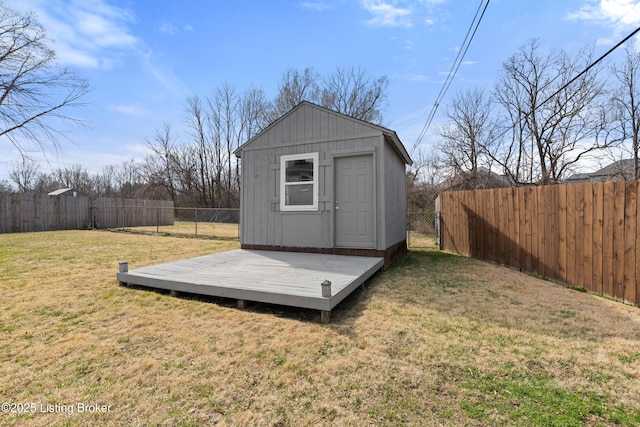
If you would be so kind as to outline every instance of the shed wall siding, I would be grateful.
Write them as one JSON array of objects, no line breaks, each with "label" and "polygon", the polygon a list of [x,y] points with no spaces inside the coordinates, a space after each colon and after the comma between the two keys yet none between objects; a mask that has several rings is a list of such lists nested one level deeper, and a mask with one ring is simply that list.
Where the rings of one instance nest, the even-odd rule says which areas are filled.
[{"label": "shed wall siding", "polygon": [[[382,152],[382,134],[376,136],[358,137],[313,143],[289,141],[287,145],[277,145],[266,147],[257,147],[252,144],[251,148],[243,151],[242,201],[241,244],[247,244],[277,246],[330,248],[334,247],[333,224],[334,220],[333,173],[333,155],[347,150],[360,150]],[[308,153],[319,152],[318,199],[318,211],[308,212],[281,212],[279,207],[280,197],[280,157],[284,155]],[[322,127],[315,128],[311,125],[311,134],[297,126],[297,121],[293,120],[296,135],[321,135]],[[272,139],[269,135],[278,134],[277,129],[273,129],[262,136],[266,139]],[[378,238],[376,249],[384,249]],[[322,119],[312,118],[310,120],[322,123]],[[293,126],[289,126],[289,133],[293,132]],[[316,110],[320,117],[325,113]],[[326,126],[327,133],[332,127]],[[381,220],[378,216],[378,228]],[[327,124],[331,121],[327,116]]]},{"label": "shed wall siding", "polygon": [[389,144],[384,144],[384,169],[385,173],[384,186],[384,199],[379,199],[384,201],[385,220],[383,224],[385,228],[385,240],[384,244],[385,248],[389,247],[406,239],[406,188],[405,165],[403,161]]},{"label": "shed wall siding", "polygon": [[292,143],[296,144],[301,141],[332,140],[365,134],[380,133],[372,127],[353,119],[338,116],[329,112],[306,105],[276,123],[264,133],[252,141],[245,151],[271,147],[278,147]]}]

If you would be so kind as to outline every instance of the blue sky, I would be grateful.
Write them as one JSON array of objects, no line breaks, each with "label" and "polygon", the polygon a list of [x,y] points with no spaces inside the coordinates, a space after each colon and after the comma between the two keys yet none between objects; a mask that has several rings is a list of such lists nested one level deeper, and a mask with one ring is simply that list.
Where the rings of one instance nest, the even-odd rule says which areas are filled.
[{"label": "blue sky", "polygon": [[[338,67],[360,67],[373,76],[386,75],[390,79],[384,125],[395,130],[409,150],[413,147],[480,3],[475,0],[339,0],[229,1],[37,0],[8,0],[8,7],[34,11],[47,32],[60,63],[87,80],[93,89],[86,100],[90,105],[70,113],[89,122],[87,128],[78,128],[62,142],[59,153],[49,152],[45,161],[41,152],[31,153],[44,169],[79,162],[91,172],[99,172],[103,166],[133,159],[141,162],[145,155],[144,141],[165,121],[177,129],[184,125],[185,98],[196,94],[206,96],[227,82],[241,92],[252,86],[263,88],[268,99],[273,98],[285,69],[312,67],[321,74],[329,74]],[[445,102],[458,91],[477,86],[491,89],[503,62],[531,38],[539,38],[542,47],[572,51],[591,45],[598,56],[640,24],[640,1],[610,0],[492,0],[464,61],[446,97]],[[0,145],[0,179],[4,178],[19,154],[4,140]],[[427,148],[433,139],[427,134],[423,142]]]}]

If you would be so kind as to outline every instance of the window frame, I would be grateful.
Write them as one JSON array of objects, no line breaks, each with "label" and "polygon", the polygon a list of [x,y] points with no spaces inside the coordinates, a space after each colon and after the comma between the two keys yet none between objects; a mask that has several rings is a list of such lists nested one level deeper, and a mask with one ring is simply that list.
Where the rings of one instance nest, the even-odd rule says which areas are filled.
[{"label": "window frame", "polygon": [[[306,211],[318,211],[318,198],[319,188],[318,184],[319,178],[318,174],[319,168],[319,156],[318,152],[314,152],[308,153],[286,155],[282,155],[280,158],[280,210],[285,212]],[[286,182],[286,165],[288,161],[303,160],[306,159],[311,159],[313,163],[313,181]],[[312,183],[313,199],[313,203],[310,205],[286,205],[286,190],[287,186],[308,185]]]}]

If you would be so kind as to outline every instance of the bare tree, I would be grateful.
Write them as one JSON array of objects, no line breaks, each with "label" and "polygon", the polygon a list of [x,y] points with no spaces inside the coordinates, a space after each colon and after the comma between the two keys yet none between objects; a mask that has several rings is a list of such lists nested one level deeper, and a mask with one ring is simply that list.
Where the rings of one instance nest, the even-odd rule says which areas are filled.
[{"label": "bare tree", "polygon": [[145,145],[151,150],[152,154],[147,157],[145,163],[145,170],[147,182],[152,185],[164,188],[167,192],[171,200],[175,203],[178,195],[177,183],[178,181],[176,167],[179,158],[176,147],[170,124],[166,123],[155,131],[153,138],[145,140]]},{"label": "bare tree", "polygon": [[204,108],[202,100],[198,96],[194,96],[187,99],[187,112],[188,126],[191,131],[191,135],[194,141],[193,146],[194,161],[198,176],[197,178],[198,182],[199,205],[204,207],[209,206],[214,206],[215,200],[214,188],[215,184],[213,180],[214,170],[213,150],[211,149],[215,142],[211,140],[216,136],[211,134],[211,120]]},{"label": "bare tree", "polygon": [[9,178],[16,186],[19,192],[23,192],[34,191],[35,189],[39,173],[39,164],[38,162],[23,154],[20,161],[13,162],[12,168],[9,172]]},{"label": "bare tree", "polygon": [[602,141],[598,139],[604,127],[600,98],[604,94],[603,85],[599,78],[599,69],[594,67],[581,74],[591,61],[591,50],[584,50],[574,57],[565,52],[541,54],[538,41],[533,40],[521,48],[503,64],[503,72],[493,94],[512,122],[507,129],[501,150],[489,150],[495,160],[519,183],[524,176],[530,183],[537,182],[544,184],[559,182],[572,167],[586,155],[607,146],[610,142]]},{"label": "bare tree", "polygon": [[82,164],[71,164],[56,168],[52,173],[52,177],[59,183],[59,185],[65,188],[73,188],[85,194],[92,194],[93,190],[93,182],[86,168],[81,165]]},{"label": "bare tree", "polygon": [[384,106],[389,80],[385,75],[375,78],[368,76],[363,69],[353,68],[337,68],[335,72],[323,80],[323,86],[321,90],[321,105],[327,108],[352,117],[375,124],[381,124],[383,120],[382,110]]},{"label": "bare tree", "polygon": [[407,197],[407,203],[409,211],[432,211],[435,207],[435,201],[439,192],[438,184],[442,178],[442,162],[439,157],[439,153],[435,151],[431,152],[426,152],[420,150],[412,156],[414,161],[413,165],[406,173]]},{"label": "bare tree", "polygon": [[636,50],[632,48],[627,48],[625,58],[622,65],[618,65],[614,64],[611,69],[613,75],[619,83],[618,87],[614,92],[611,100],[613,113],[614,131],[620,141],[629,141],[630,147],[623,146],[623,153],[630,153],[633,160],[633,176],[629,177],[636,180],[640,178],[639,158],[640,144],[640,53]]},{"label": "bare tree", "polygon": [[37,143],[43,149],[49,144],[57,145],[57,138],[65,132],[59,127],[59,120],[82,123],[66,114],[70,107],[81,105],[79,100],[89,91],[87,82],[77,77],[67,69],[57,67],[55,61],[55,52],[45,44],[46,34],[32,14],[23,15],[0,4],[0,135],[5,137],[22,152],[26,149],[24,140]]},{"label": "bare tree", "polygon": [[8,180],[0,180],[0,193],[6,192],[7,193],[13,192],[13,188],[11,184]]},{"label": "bare tree", "polygon": [[272,120],[276,119],[286,113],[301,102],[306,100],[312,102],[317,102],[320,97],[320,91],[318,83],[319,78],[316,72],[312,68],[308,67],[301,72],[290,67],[283,76],[279,87],[278,94],[275,99]]},{"label": "bare tree", "polygon": [[437,145],[444,165],[453,174],[465,173],[467,180],[478,180],[478,167],[483,166],[490,166],[490,158],[486,155],[485,151],[491,144],[495,137],[494,133],[495,125],[492,118],[492,109],[491,102],[482,90],[476,88],[456,95],[444,110],[444,115],[447,120],[443,125],[439,126],[435,133],[440,139]]}]

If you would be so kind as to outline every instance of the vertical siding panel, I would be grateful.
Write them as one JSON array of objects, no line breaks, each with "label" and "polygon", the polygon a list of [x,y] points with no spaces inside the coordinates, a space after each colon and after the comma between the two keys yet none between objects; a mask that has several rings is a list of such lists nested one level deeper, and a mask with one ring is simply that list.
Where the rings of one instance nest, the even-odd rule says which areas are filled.
[{"label": "vertical siding panel", "polygon": [[271,214],[271,208],[268,176],[270,171],[270,161],[269,156],[262,154],[256,157],[256,170],[260,174],[259,185],[260,186],[258,203],[260,207],[260,216],[258,220],[260,222],[259,239],[260,244],[268,244],[269,236],[269,222]]},{"label": "vertical siding panel", "polygon": [[313,138],[314,119],[315,115],[314,109],[305,107],[303,109],[304,114],[303,115],[304,119],[303,120],[303,127],[302,138],[307,141]]},{"label": "vertical siding panel", "polygon": [[[254,152],[252,151],[245,151],[242,158],[243,164],[242,164],[244,192],[243,199],[244,206],[249,206],[254,197],[254,177],[248,175],[248,173],[252,167]],[[252,210],[246,209],[241,209],[241,242],[243,243],[250,244],[255,243],[253,231],[255,226],[253,223],[253,214]]]},{"label": "vertical siding panel", "polygon": [[319,125],[320,129],[320,133],[319,137],[322,138],[327,138],[329,135],[329,123],[328,116],[329,118],[329,113],[325,111],[321,111],[320,114],[320,123]]},{"label": "vertical siding panel", "polygon": [[320,138],[322,135],[322,114],[324,114],[324,112],[318,109],[313,109],[312,132],[311,137],[314,139]]}]

